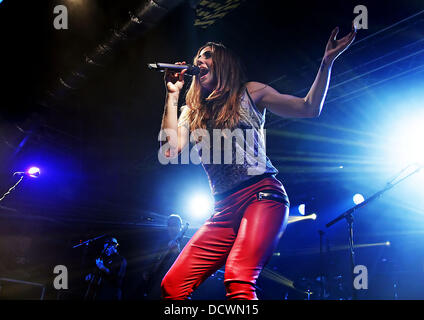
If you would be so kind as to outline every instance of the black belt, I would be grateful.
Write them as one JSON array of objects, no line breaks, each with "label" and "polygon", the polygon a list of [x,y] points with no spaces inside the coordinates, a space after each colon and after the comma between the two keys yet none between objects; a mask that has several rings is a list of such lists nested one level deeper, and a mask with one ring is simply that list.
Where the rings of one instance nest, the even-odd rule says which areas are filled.
[{"label": "black belt", "polygon": [[266,173],[261,175],[255,176],[241,183],[235,187],[223,193],[218,194],[214,195],[215,202],[216,201],[220,201],[240,190],[250,186],[266,178],[271,177],[275,177],[275,173]]},{"label": "black belt", "polygon": [[287,206],[290,207],[290,203],[288,198],[287,195],[285,195],[273,190],[268,191],[268,190],[264,191],[261,191],[256,194],[258,200],[262,200],[264,199],[277,201],[281,203],[283,203]]}]

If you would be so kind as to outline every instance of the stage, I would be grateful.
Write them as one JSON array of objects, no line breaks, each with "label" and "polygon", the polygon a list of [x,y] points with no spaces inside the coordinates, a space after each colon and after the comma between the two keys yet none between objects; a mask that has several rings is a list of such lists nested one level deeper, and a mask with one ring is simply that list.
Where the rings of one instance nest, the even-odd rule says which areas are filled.
[{"label": "stage", "polygon": [[[102,270],[96,259],[107,260],[106,245],[112,243],[122,260],[109,263],[120,270],[118,299],[124,303],[149,300],[166,315],[200,316],[202,305],[197,309],[175,309],[178,305],[161,305],[161,281],[182,250],[206,221],[217,214],[210,182],[192,147],[196,137],[187,135],[189,148],[172,162],[160,155],[161,139],[170,87],[164,85],[164,74],[147,66],[153,62],[198,64],[198,74],[204,77],[212,74],[208,55],[200,55],[199,49],[208,42],[221,43],[232,50],[242,61],[248,82],[262,83],[284,95],[317,99],[320,94],[311,94],[320,73],[328,72],[328,88],[322,88],[324,99],[317,114],[280,116],[271,107],[260,109],[260,98],[253,89],[244,103],[254,106],[248,117],[266,121],[260,132],[266,139],[266,154],[278,172],[272,174],[284,187],[291,206],[285,228],[254,286],[259,300],[285,301],[290,300],[424,300],[424,175],[423,127],[424,47],[424,6],[422,1],[350,1],[291,2],[251,0],[128,0],[124,1],[94,0],[32,1],[24,4],[18,1],[4,0],[0,2],[0,30],[2,42],[0,61],[2,80],[0,102],[0,300],[54,300],[83,301],[94,275]],[[223,262],[189,297],[193,301],[214,300],[211,309],[219,316],[218,302],[228,298],[224,281],[230,272]],[[325,64],[326,43],[336,34],[338,40],[351,35],[352,41],[328,68]],[[187,76],[176,104],[179,115],[194,75]],[[224,173],[217,181],[224,186],[239,176]],[[268,194],[268,184],[263,195],[267,201],[283,203],[283,199]],[[246,304],[239,314],[252,315],[256,311],[252,304]],[[181,218],[177,229],[171,231],[170,214]],[[264,225],[261,231],[272,229]]]}]

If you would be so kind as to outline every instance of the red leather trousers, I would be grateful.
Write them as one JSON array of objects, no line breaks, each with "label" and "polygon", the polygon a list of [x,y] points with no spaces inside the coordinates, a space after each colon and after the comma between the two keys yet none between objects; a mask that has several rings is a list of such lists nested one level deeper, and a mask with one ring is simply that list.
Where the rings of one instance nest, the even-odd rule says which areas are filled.
[{"label": "red leather trousers", "polygon": [[225,264],[224,282],[228,299],[241,299],[252,300],[257,299],[255,288],[256,281],[262,269],[270,258],[286,227],[289,213],[289,205],[275,199],[261,198],[260,192],[269,192],[287,197],[283,186],[280,181],[272,177],[268,177],[254,184],[236,192],[215,203],[215,214],[201,226],[184,248],[162,281],[162,299],[180,300],[187,299],[200,284]]}]

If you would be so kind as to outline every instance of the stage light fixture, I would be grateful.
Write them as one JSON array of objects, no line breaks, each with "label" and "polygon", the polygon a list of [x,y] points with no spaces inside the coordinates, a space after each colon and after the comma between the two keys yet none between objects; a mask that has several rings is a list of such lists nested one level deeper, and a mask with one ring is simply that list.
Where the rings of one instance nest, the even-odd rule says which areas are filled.
[{"label": "stage light fixture", "polygon": [[363,195],[362,195],[358,193],[354,195],[353,198],[353,202],[357,205],[363,202],[364,200],[364,199]]},{"label": "stage light fixture", "polygon": [[0,202],[15,189],[24,178],[27,177],[37,178],[40,174],[40,169],[37,167],[31,167],[24,172],[16,172],[12,175],[15,176],[20,177],[18,181],[3,194],[0,198]]},{"label": "stage light fixture", "polygon": [[301,215],[305,215],[305,204],[301,204],[298,206],[298,210]]},{"label": "stage light fixture", "polygon": [[34,178],[38,178],[40,174],[41,173],[39,168],[37,167],[30,167],[26,172],[26,174],[30,177]]},{"label": "stage light fixture", "polygon": [[38,178],[40,176],[41,172],[39,168],[37,167],[30,167],[25,171],[20,172],[16,172],[12,175],[16,176],[21,177],[23,178],[24,177]]},{"label": "stage light fixture", "polygon": [[204,218],[211,214],[213,210],[213,203],[212,199],[208,196],[204,194],[197,194],[193,196],[192,196],[190,200],[190,212],[193,217],[202,218]]}]

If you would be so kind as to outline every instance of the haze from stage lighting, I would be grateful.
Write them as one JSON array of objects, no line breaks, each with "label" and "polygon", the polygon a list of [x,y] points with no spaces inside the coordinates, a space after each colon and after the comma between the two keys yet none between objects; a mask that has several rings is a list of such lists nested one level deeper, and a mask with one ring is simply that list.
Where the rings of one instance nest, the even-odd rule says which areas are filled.
[{"label": "haze from stage lighting", "polygon": [[416,163],[424,164],[424,146],[423,142],[424,134],[424,112],[421,111],[417,114],[410,114],[399,117],[395,123],[393,123],[388,140],[388,145],[385,147],[388,148],[390,161],[401,167],[404,167]]},{"label": "haze from stage lighting", "polygon": [[82,5],[84,1],[85,0],[68,0],[66,1],[70,4],[77,5]]},{"label": "haze from stage lighting", "polygon": [[189,206],[189,211],[191,216],[195,218],[205,218],[212,213],[213,209],[213,203],[212,199],[208,196],[204,194],[196,194],[192,196],[191,196],[189,200],[190,201]]}]

